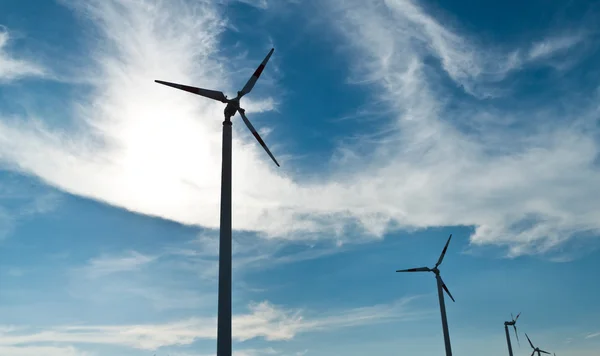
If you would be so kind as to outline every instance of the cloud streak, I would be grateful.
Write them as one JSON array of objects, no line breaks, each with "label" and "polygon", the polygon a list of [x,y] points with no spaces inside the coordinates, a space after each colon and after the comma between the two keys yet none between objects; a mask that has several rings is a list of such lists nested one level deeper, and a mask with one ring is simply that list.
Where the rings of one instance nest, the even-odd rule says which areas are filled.
[{"label": "cloud streak", "polygon": [[39,346],[24,346],[22,347],[0,346],[0,353],[4,355],[17,356],[36,356],[40,355],[55,356],[91,356],[92,354],[82,351],[70,346],[68,347]]},{"label": "cloud streak", "polygon": [[8,50],[8,46],[10,42],[10,33],[6,27],[0,25],[0,83],[12,81],[27,77],[43,77],[47,75],[47,71],[40,65],[28,59],[20,59],[10,54]]},{"label": "cloud streak", "polygon": [[563,52],[581,43],[583,39],[583,36],[575,35],[571,35],[569,36],[563,36],[559,37],[551,38],[545,40],[534,44],[529,52],[529,59],[537,59],[550,56],[557,53]]},{"label": "cloud streak", "polygon": [[137,270],[143,266],[153,261],[155,257],[145,255],[135,251],[130,251],[123,256],[103,256],[90,260],[88,265],[84,269],[88,278],[95,278],[121,272]]},{"label": "cloud streak", "polygon": [[16,180],[11,174],[7,174],[2,177],[0,189],[0,241],[9,236],[23,221],[36,215],[50,213],[60,206],[62,198],[60,194],[50,189],[46,186],[33,182],[29,182],[25,184]]},{"label": "cloud streak", "polygon": [[600,336],[600,332],[596,332],[598,333],[591,333],[585,336],[585,339],[589,339],[598,337]]},{"label": "cloud streak", "polygon": [[[599,146],[590,130],[598,114],[597,105],[591,102],[583,109],[573,106],[568,108],[568,125],[562,118],[549,116],[552,106],[525,110],[505,111],[485,103],[469,101],[463,104],[451,89],[434,88],[440,69],[468,91],[477,90],[468,84],[473,79],[480,84],[479,74],[489,72],[485,67],[503,61],[493,50],[477,47],[435,22],[412,2],[388,0],[385,6],[378,6],[372,1],[360,6],[351,2],[339,3],[337,9],[339,28],[356,46],[362,65],[356,68],[358,79],[366,79],[380,85],[381,96],[393,98],[389,103],[396,113],[396,120],[373,156],[372,172],[355,178],[355,195],[367,189],[380,205],[394,206],[396,219],[400,225],[418,227],[459,225],[476,226],[470,240],[476,244],[498,244],[510,247],[509,255],[546,252],[574,236],[598,232],[597,220],[599,208],[593,182],[600,178],[595,162]],[[441,67],[427,63],[424,58],[432,50],[440,59]],[[450,109],[444,95],[459,101],[460,111]],[[495,79],[501,80],[511,65],[495,73],[503,73]],[[514,130],[514,121],[521,121],[520,130]]]},{"label": "cloud streak", "polygon": [[[73,344],[101,344],[128,347],[145,350],[155,350],[160,347],[188,345],[199,339],[216,339],[216,318],[200,318],[196,317],[178,321],[160,324],[121,325],[109,326],[62,326],[40,331],[7,328],[0,335],[0,347],[9,348],[22,347],[35,344],[51,343],[55,345],[69,347]],[[307,333],[393,321],[416,320],[429,316],[430,313],[411,310],[410,302],[416,298],[412,297],[399,300],[389,305],[382,304],[370,307],[336,311],[319,315],[314,314],[305,316],[303,310],[290,310],[265,302],[249,304],[249,313],[233,316],[233,336],[235,340],[242,341],[258,338],[263,338],[270,341],[281,340],[289,340],[301,333]]]}]

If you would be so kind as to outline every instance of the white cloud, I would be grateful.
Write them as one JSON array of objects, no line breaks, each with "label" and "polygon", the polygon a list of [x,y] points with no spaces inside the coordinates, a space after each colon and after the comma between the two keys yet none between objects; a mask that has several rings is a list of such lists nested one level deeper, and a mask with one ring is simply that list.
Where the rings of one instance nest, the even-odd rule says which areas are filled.
[{"label": "white cloud", "polygon": [[[272,348],[265,348],[263,349],[253,349],[233,350],[233,356],[264,356],[269,355],[286,356],[286,355]],[[170,352],[169,355],[174,356],[212,356],[212,354],[206,354],[188,353],[174,352]]]},{"label": "white cloud", "polygon": [[264,349],[250,349],[235,351],[233,353],[234,356],[257,356],[276,355],[281,355],[281,353],[276,351],[272,348],[266,348]]},{"label": "white cloud", "polygon": [[90,260],[88,265],[84,267],[87,278],[95,278],[119,272],[131,271],[140,269],[143,266],[153,261],[156,257],[152,256],[148,256],[135,251],[129,251],[128,253],[122,256],[101,256]]},{"label": "white cloud", "polygon": [[[380,5],[363,0],[327,3],[323,16],[334,10],[333,25],[359,50],[353,54],[361,77],[380,85],[382,101],[394,115],[384,139],[365,154],[357,153],[362,147],[342,146],[331,162],[334,174],[309,183],[296,180],[285,167],[276,171],[262,150],[236,120],[234,146],[233,220],[235,229],[257,231],[272,237],[312,239],[317,238],[348,239],[346,233],[357,228],[369,238],[380,237],[391,228],[419,228],[464,225],[477,227],[470,239],[476,244],[509,245],[511,255],[546,252],[576,236],[600,231],[600,194],[595,186],[600,176],[594,162],[598,153],[597,144],[586,125],[597,116],[597,107],[585,107],[574,101],[568,110],[569,125],[557,124],[554,101],[534,110],[511,110],[510,105],[492,111],[484,102],[466,103],[460,113],[447,107],[448,94],[426,57],[437,56],[445,74],[477,98],[498,94],[506,89],[496,85],[509,73],[521,69],[525,51],[490,49],[438,22],[411,1],[389,0]],[[233,92],[227,68],[220,65],[219,36],[227,25],[216,8],[204,2],[104,1],[92,0],[71,5],[98,27],[101,38],[96,38],[90,56],[95,66],[81,72],[95,84],[92,97],[76,105],[76,119],[87,124],[76,131],[64,131],[33,117],[26,125],[0,120],[0,160],[63,190],[142,213],[211,228],[218,228],[222,106],[151,82],[155,78]],[[252,103],[252,95],[244,101],[262,111],[276,106],[266,99]],[[282,156],[285,150],[270,135],[267,140],[276,156]],[[516,132],[509,125],[520,120],[525,128]],[[263,58],[258,53],[251,65]],[[470,133],[460,128],[468,125]]]},{"label": "white cloud", "polygon": [[0,334],[2,334],[17,331],[21,329],[20,327],[13,325],[0,325]]},{"label": "white cloud", "polygon": [[18,268],[9,268],[7,272],[8,275],[12,277],[19,277],[23,276],[25,272],[22,269]]},{"label": "white cloud", "polygon": [[60,206],[61,200],[60,194],[54,191],[50,190],[45,186],[38,184],[29,181],[25,183],[17,181],[11,175],[7,175],[1,178],[0,187],[0,241],[8,236],[16,229],[22,221],[38,214],[44,214],[52,212]]},{"label": "white cloud", "polygon": [[[137,308],[151,308],[152,312],[171,310],[187,310],[192,313],[201,310],[212,310],[216,305],[217,295],[214,287],[218,277],[218,237],[207,231],[196,239],[174,246],[170,243],[150,256],[133,250],[110,254],[105,254],[89,259],[83,266],[71,266],[69,273],[68,290],[71,297],[98,305],[110,305],[114,308],[122,305],[124,297],[138,298]],[[234,283],[239,290],[257,292],[266,290],[246,284],[243,278],[248,274],[255,273],[286,264],[315,259],[348,250],[356,246],[341,247],[319,245],[312,247],[297,245],[292,253],[284,250],[291,246],[283,241],[261,239],[251,234],[244,234],[234,237],[233,246]]]},{"label": "white cloud", "polygon": [[75,348],[71,346],[64,347],[48,346],[30,346],[0,346],[0,354],[10,356],[37,356],[41,355],[48,356],[92,356],[92,353],[82,351]]},{"label": "white cloud", "polygon": [[582,42],[583,37],[578,35],[569,35],[565,36],[550,38],[543,41],[535,43],[532,47],[529,52],[529,59],[536,59],[550,56],[558,52],[563,52],[567,50]]},{"label": "white cloud", "polygon": [[569,349],[565,349],[557,351],[557,355],[561,355],[566,354],[566,355],[585,356],[596,356],[598,353],[598,349],[591,349],[575,348],[571,348]]},{"label": "white cloud", "polygon": [[14,217],[5,209],[1,207],[0,208],[0,240],[1,240],[7,237],[14,229]]},{"label": "white cloud", "polygon": [[596,332],[598,333],[591,333],[585,336],[585,339],[589,339],[593,338],[598,337],[600,336],[600,332]]},{"label": "white cloud", "polygon": [[[83,132],[62,133],[35,119],[27,125],[1,123],[0,138],[2,145],[1,160],[17,165],[19,170],[35,173],[49,183],[69,192],[105,201],[128,209],[192,224],[217,227],[219,194],[222,106],[154,83],[155,78],[186,83],[198,83],[202,86],[227,90],[229,86],[220,66],[210,55],[216,55],[217,36],[222,32],[224,24],[215,9],[206,3],[154,2],[90,1],[73,5],[95,21],[108,39],[93,55],[98,68],[88,70],[97,86],[91,101],[77,106],[77,119],[88,124]],[[264,214],[263,209],[252,209],[263,200],[254,199],[255,184],[278,187],[290,180],[272,175],[269,161],[262,160],[263,150],[254,142],[245,143],[236,139],[234,143],[234,171],[239,172],[258,171],[234,182],[235,200],[244,199],[247,203],[236,208],[236,220],[240,228],[255,226],[255,218]],[[262,110],[272,105],[272,101],[255,104],[246,99],[251,110]],[[172,53],[183,54],[173,58]]]},{"label": "white cloud", "polygon": [[7,48],[10,40],[10,34],[6,27],[0,25],[0,83],[2,82],[11,81],[25,77],[42,77],[47,74],[46,70],[40,65],[29,60],[16,58],[8,52]]},{"label": "white cloud", "polygon": [[236,1],[252,6],[262,9],[267,9],[269,5],[267,0],[236,0]]},{"label": "white cloud", "polygon": [[[62,326],[40,331],[29,331],[20,329],[6,328],[0,335],[0,348],[23,347],[34,344],[51,343],[55,345],[84,344],[106,344],[146,350],[154,350],[160,347],[188,345],[199,339],[216,339],[216,318],[196,318],[161,324],[122,325],[114,326]],[[302,310],[287,310],[267,302],[249,304],[250,313],[233,316],[233,336],[236,341],[242,341],[260,337],[269,340],[288,340],[294,338],[297,334],[385,322],[420,319],[430,314],[411,310],[409,304],[415,297],[400,300],[390,305],[378,305],[370,307],[336,311],[318,315],[314,313],[310,316],[304,316]]]},{"label": "white cloud", "polygon": [[[367,52],[382,50],[376,56],[375,62],[370,69],[376,77],[387,82],[388,78],[382,78],[383,71],[394,70],[397,75],[406,70],[411,58],[432,55],[438,58],[445,73],[468,93],[479,98],[492,97],[505,94],[506,90],[490,86],[504,79],[507,75],[528,63],[567,49],[579,43],[584,39],[582,34],[547,38],[534,44],[531,49],[518,49],[508,50],[481,43],[477,39],[460,33],[455,29],[440,22],[421,8],[415,0],[385,0],[383,7],[379,1],[366,0],[359,5],[357,2],[336,2],[336,11],[342,11],[345,16],[341,18],[345,33],[353,33],[358,29],[362,36],[368,36],[370,41],[362,41]],[[400,56],[405,58],[400,59],[400,66],[396,63]]]},{"label": "white cloud", "polygon": [[[67,289],[70,296],[74,298],[79,302],[90,303],[96,308],[109,306],[113,309],[127,308],[130,298],[136,299],[136,308],[143,308],[152,313],[168,311],[183,310],[193,312],[210,307],[211,311],[217,297],[212,285],[202,284],[197,275],[203,271],[201,267],[195,270],[187,267],[187,261],[181,261],[181,254],[170,259],[174,255],[157,253],[153,255],[148,255],[135,251],[127,251],[126,253],[104,254],[90,259],[82,266],[73,266],[69,269]],[[194,264],[197,268],[199,263]]]},{"label": "white cloud", "polygon": [[[462,84],[460,73],[475,75],[481,71],[480,61],[487,55],[478,56],[476,61],[471,62],[474,47],[463,48],[463,40],[442,31],[409,2],[389,0],[388,7],[359,5],[347,2],[340,6],[338,14],[340,29],[364,54],[356,59],[364,65],[359,73],[381,85],[381,96],[395,98],[388,103],[398,112],[392,132],[369,159],[373,161],[372,172],[353,177],[353,196],[372,197],[372,206],[388,206],[385,216],[394,217],[399,225],[413,227],[462,225],[477,227],[470,240],[477,244],[498,244],[511,246],[511,255],[545,252],[577,235],[598,232],[598,193],[594,186],[600,175],[594,162],[598,153],[597,143],[590,131],[599,113],[594,103],[583,108],[575,104],[567,109],[570,122],[565,126],[563,118],[552,114],[553,104],[529,111],[516,110],[490,111],[490,106],[479,102],[461,105],[462,112],[449,110],[443,97],[451,93],[435,87],[435,68],[425,64],[422,46],[414,44],[413,37],[429,33],[412,28],[411,22],[399,21],[403,15],[419,19],[419,26],[428,26],[443,34],[431,35],[438,41],[433,50],[442,53],[455,53],[447,56],[449,63],[442,61],[443,69]],[[506,121],[507,116],[522,122],[521,131],[510,129]],[[344,164],[354,164],[366,158],[361,156]],[[411,28],[402,33],[395,29]]]},{"label": "white cloud", "polygon": [[[274,240],[265,240],[250,234],[236,234],[232,239],[234,257],[232,262],[236,273],[256,272],[258,270],[263,270],[286,264],[316,259],[349,250],[349,247],[333,246],[329,244],[323,244],[308,246],[297,246],[294,253],[281,253],[286,247],[290,247],[288,241]],[[187,269],[200,272],[202,278],[216,280],[218,276],[218,232],[211,233],[203,232],[198,238],[184,247],[173,248],[167,247],[161,255],[162,257],[177,256],[177,263]]]}]

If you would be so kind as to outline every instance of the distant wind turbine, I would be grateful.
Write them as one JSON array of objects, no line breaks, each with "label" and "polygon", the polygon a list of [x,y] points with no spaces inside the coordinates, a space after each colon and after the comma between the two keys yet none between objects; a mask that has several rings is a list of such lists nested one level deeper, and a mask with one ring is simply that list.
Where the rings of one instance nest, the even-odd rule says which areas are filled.
[{"label": "distant wind turbine", "polygon": [[530,345],[533,350],[532,354],[530,355],[533,356],[537,351],[538,355],[539,356],[541,356],[541,353],[547,354],[551,354],[549,352],[539,349],[539,348],[534,346],[526,333],[525,334],[526,336]]},{"label": "distant wind turbine", "polygon": [[232,307],[231,288],[232,266],[232,204],[231,200],[232,174],[232,125],[231,118],[238,112],[245,124],[276,165],[280,166],[258,133],[245,115],[245,111],[239,104],[240,99],[251,91],[273,53],[274,49],[272,48],[242,89],[235,98],[229,99],[220,91],[211,90],[156,80],[155,82],[222,102],[227,104],[224,110],[225,119],[223,123],[222,156],[221,191],[220,224],[218,302],[217,345],[217,356],[232,356]]},{"label": "distant wind turbine", "polygon": [[514,318],[511,312],[511,321],[505,321],[504,324],[509,353],[509,356],[513,356],[512,346],[511,344],[510,335],[508,330],[508,326],[513,326],[516,338],[520,346],[516,325],[516,323],[521,313],[520,313]]},{"label": "distant wind turbine", "polygon": [[444,340],[445,344],[446,356],[452,356],[452,353],[448,328],[444,298],[443,291],[445,291],[454,303],[455,301],[441,277],[438,267],[442,262],[445,255],[452,236],[451,233],[437,262],[433,268],[424,267],[407,269],[405,270],[398,270],[395,272],[434,272],[437,283],[438,294],[440,307],[443,330]]}]

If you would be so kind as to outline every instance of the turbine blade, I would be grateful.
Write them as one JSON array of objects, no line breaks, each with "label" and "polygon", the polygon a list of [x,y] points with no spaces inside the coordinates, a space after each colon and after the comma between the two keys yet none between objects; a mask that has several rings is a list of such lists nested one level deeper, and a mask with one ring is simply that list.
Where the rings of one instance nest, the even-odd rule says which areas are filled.
[{"label": "turbine blade", "polygon": [[543,350],[539,350],[538,352],[545,353],[546,354],[550,354],[550,353]]},{"label": "turbine blade", "polygon": [[269,52],[265,58],[255,71],[251,77],[245,85],[241,91],[241,96],[248,94],[252,89],[260,76],[266,65],[272,54],[273,54],[274,48],[272,48]]},{"label": "turbine blade", "polygon": [[437,267],[438,266],[441,264],[445,255],[449,244],[452,236],[452,234],[450,234],[449,239],[448,239],[446,244],[435,266]]},{"label": "turbine blade", "polygon": [[518,319],[521,313],[520,311],[517,316],[514,320],[516,322]]},{"label": "turbine blade", "polygon": [[534,356],[536,351],[537,350],[533,350],[532,354],[530,355],[533,356]]},{"label": "turbine blade", "polygon": [[455,301],[453,297],[445,284],[441,278],[440,276],[440,280],[442,284],[442,286],[445,291],[452,300],[454,303]]},{"label": "turbine blade", "polygon": [[518,342],[520,348],[520,343],[518,335],[517,329],[515,324],[513,324],[513,326],[515,333],[516,338]]},{"label": "turbine blade", "polygon": [[189,92],[195,94],[225,103],[227,103],[227,98],[222,92],[189,86],[173,83],[157,80],[154,82],[161,84]]},{"label": "turbine blade", "polygon": [[398,270],[395,272],[419,272],[430,271],[430,268],[426,267],[421,267],[419,268],[414,268],[402,270]]},{"label": "turbine blade", "polygon": [[248,128],[252,133],[256,139],[264,149],[278,167],[280,166],[279,164],[272,154],[269,149],[260,136],[248,119],[245,114],[245,110],[241,109],[238,110],[244,122]]},{"label": "turbine blade", "polygon": [[527,334],[525,333],[527,339],[530,345],[534,350],[535,348],[532,343]]}]

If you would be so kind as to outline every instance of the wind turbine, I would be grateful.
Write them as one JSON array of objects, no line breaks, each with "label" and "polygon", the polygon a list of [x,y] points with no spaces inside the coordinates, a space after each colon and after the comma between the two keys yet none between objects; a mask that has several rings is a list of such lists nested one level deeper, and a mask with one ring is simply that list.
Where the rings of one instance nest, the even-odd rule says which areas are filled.
[{"label": "wind turbine", "polygon": [[407,269],[405,270],[398,270],[395,272],[434,272],[437,283],[438,294],[440,307],[443,330],[445,344],[446,356],[451,356],[452,354],[447,320],[443,291],[444,290],[452,300],[454,303],[455,301],[442,279],[440,275],[439,266],[442,262],[445,255],[452,236],[451,233],[437,262],[433,268],[424,267]]},{"label": "wind turbine", "polygon": [[537,352],[538,354],[538,356],[541,356],[541,353],[547,354],[551,354],[549,352],[542,350],[537,347],[534,347],[534,346],[526,333],[525,334],[533,351],[531,355],[532,356]]},{"label": "wind turbine", "polygon": [[277,166],[280,166],[258,133],[245,115],[245,110],[240,107],[240,99],[251,91],[273,53],[274,48],[272,48],[242,89],[235,98],[229,99],[220,91],[211,90],[173,83],[157,80],[155,82],[228,104],[224,110],[225,119],[223,123],[222,154],[220,223],[219,258],[218,308],[217,343],[217,356],[232,356],[232,304],[231,291],[232,269],[232,204],[231,200],[232,174],[232,125],[231,118],[238,112],[248,128]]},{"label": "wind turbine", "polygon": [[510,321],[506,321],[505,320],[504,325],[507,341],[509,353],[509,356],[513,356],[512,346],[508,329],[508,326],[513,326],[516,338],[519,343],[519,340],[516,326],[516,322],[518,319],[521,313],[519,313],[515,319],[513,316],[511,312],[511,316],[512,320]]}]

